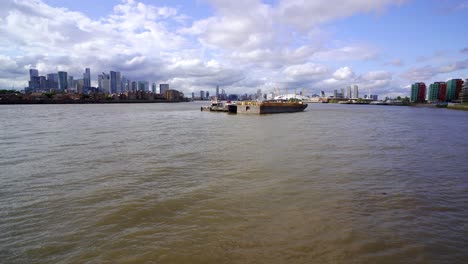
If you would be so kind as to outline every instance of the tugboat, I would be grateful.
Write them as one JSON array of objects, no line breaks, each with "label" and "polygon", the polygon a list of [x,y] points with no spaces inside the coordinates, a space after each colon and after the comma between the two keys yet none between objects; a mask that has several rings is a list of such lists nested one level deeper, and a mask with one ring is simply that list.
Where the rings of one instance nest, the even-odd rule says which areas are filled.
[{"label": "tugboat", "polygon": [[234,110],[238,107],[236,105],[231,103],[231,101],[223,102],[216,100],[218,99],[213,99],[210,106],[203,106],[201,107],[201,111],[221,112],[237,112]]}]

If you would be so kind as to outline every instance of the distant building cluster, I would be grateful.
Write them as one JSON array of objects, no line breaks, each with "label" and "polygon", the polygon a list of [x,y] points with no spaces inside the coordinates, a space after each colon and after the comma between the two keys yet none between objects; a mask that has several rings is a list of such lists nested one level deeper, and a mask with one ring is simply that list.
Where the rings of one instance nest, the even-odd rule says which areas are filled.
[{"label": "distant building cluster", "polygon": [[429,85],[429,90],[424,82],[417,82],[411,85],[411,102],[420,103],[426,103],[424,102],[435,103],[455,102],[468,103],[468,79],[464,81],[461,79],[452,79],[446,82],[435,82]]},{"label": "distant building cluster", "polygon": [[121,74],[121,72],[115,71],[111,71],[108,73],[103,73],[98,75],[98,87],[92,87],[91,82],[91,69],[86,67],[82,78],[76,80],[73,76],[69,76],[67,72],[63,71],[59,71],[56,73],[50,73],[45,76],[39,76],[39,71],[36,69],[30,69],[28,87],[25,87],[25,93],[42,92],[50,92],[71,93],[86,94],[93,93],[116,94],[120,94],[128,92],[135,92],[139,91],[156,93],[164,95],[169,91],[169,84],[159,84],[159,88],[158,92],[156,83],[152,83],[150,88],[149,81],[132,81]]}]

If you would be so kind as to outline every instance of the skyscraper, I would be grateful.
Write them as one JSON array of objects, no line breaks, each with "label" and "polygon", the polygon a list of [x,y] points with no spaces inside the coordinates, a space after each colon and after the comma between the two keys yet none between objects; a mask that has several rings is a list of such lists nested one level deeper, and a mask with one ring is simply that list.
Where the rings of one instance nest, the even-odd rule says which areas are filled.
[{"label": "skyscraper", "polygon": [[358,99],[359,97],[358,85],[354,85],[354,97],[352,97]]},{"label": "skyscraper", "polygon": [[156,93],[156,89],[157,87],[156,83],[153,82],[151,86],[151,89],[152,93]]},{"label": "skyscraper", "polygon": [[129,81],[126,77],[122,76],[121,81],[121,92],[123,93],[129,91],[129,84],[128,86]]},{"label": "skyscraper", "polygon": [[220,94],[219,93],[219,85],[217,85],[216,88],[216,96],[218,99]]},{"label": "skyscraper", "polygon": [[87,88],[90,88],[91,86],[91,77],[90,68],[85,68],[85,73],[83,75],[83,86]]},{"label": "skyscraper", "polygon": [[39,75],[39,73],[37,69],[30,69],[29,71],[30,79],[31,81],[33,77],[38,77]]},{"label": "skyscraper", "polygon": [[72,76],[68,76],[67,80],[68,90],[73,91],[75,90],[74,83],[74,77]]},{"label": "skyscraper", "polygon": [[160,84],[159,88],[160,90],[160,94],[164,95],[167,90],[169,90],[169,84]]},{"label": "skyscraper", "polygon": [[351,97],[352,99],[351,90],[351,86],[348,86],[347,89],[346,98],[350,99]]},{"label": "skyscraper", "polygon": [[205,93],[202,89],[200,92],[200,99],[203,100],[204,100],[205,96]]},{"label": "skyscraper", "polygon": [[31,91],[35,91],[39,89],[40,89],[40,82],[39,73],[37,69],[30,69],[29,72],[30,79],[28,83],[29,90]]},{"label": "skyscraper", "polygon": [[63,92],[64,91],[67,89],[68,89],[68,83],[67,72],[61,71],[59,71],[58,74],[58,89]]},{"label": "skyscraper", "polygon": [[47,74],[47,88],[52,89],[58,89],[58,74],[56,73],[50,73],[52,74]]},{"label": "skyscraper", "polygon": [[112,93],[111,92],[111,84],[110,75],[103,72],[101,76],[100,74],[98,77],[99,88],[100,92],[108,94]]},{"label": "skyscraper", "polygon": [[120,72],[110,71],[111,89],[111,93],[121,93],[121,74]]}]

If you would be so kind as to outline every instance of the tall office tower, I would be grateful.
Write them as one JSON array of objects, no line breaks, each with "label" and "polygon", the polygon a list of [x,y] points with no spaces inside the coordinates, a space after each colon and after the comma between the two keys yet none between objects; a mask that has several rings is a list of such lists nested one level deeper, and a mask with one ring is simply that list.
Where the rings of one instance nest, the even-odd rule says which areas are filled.
[{"label": "tall office tower", "polygon": [[151,86],[151,89],[152,93],[156,93],[156,89],[157,87],[156,83],[153,82]]},{"label": "tall office tower", "polygon": [[84,84],[84,79],[80,79],[76,80],[76,89],[77,93],[81,94],[85,93]]},{"label": "tall office tower", "polygon": [[432,84],[430,84],[429,90],[428,101],[433,102],[445,102],[446,95],[446,91],[447,85],[445,82],[435,82]]},{"label": "tall office tower", "polygon": [[128,91],[129,90],[128,87],[128,81],[126,77],[122,76],[121,81],[121,92],[123,93]]},{"label": "tall office tower", "polygon": [[47,89],[47,80],[45,76],[39,76],[40,87],[40,91],[41,90],[43,91]]},{"label": "tall office tower", "polygon": [[58,74],[58,90],[63,92],[64,91],[69,88],[68,87],[67,72],[61,71],[59,71]]},{"label": "tall office tower", "polygon": [[337,98],[338,96],[338,92],[335,88],[334,93],[334,98]]},{"label": "tall office tower", "polygon": [[145,91],[145,86],[143,81],[138,81],[138,89],[136,90],[141,91]]},{"label": "tall office tower", "polygon": [[325,93],[326,92],[322,91],[321,90],[320,97],[324,98],[325,97]]},{"label": "tall office tower", "polygon": [[32,77],[38,77],[39,75],[39,73],[37,69],[31,69],[29,70],[30,80],[32,80]]},{"label": "tall office tower", "polygon": [[257,89],[256,98],[257,99],[262,99],[262,93],[261,89]]},{"label": "tall office tower", "polygon": [[220,94],[219,93],[219,85],[217,85],[216,88],[216,96],[218,99]]},{"label": "tall office tower", "polygon": [[424,103],[426,99],[426,87],[425,83],[421,82],[417,82],[417,83],[412,84],[411,89],[411,99],[410,97],[411,102]]},{"label": "tall office tower", "polygon": [[350,99],[351,98],[352,98],[351,90],[352,90],[350,85],[349,87],[348,85],[347,90],[346,98]]},{"label": "tall office tower", "polygon": [[169,90],[169,84],[160,84],[159,86],[160,94],[164,95],[167,90]]},{"label": "tall office tower", "polygon": [[47,88],[50,89],[58,89],[58,74],[54,73],[50,74],[47,74]]},{"label": "tall office tower", "polygon": [[459,95],[459,99],[460,99],[462,103],[468,103],[468,79],[465,79],[465,81],[462,87],[462,89]]},{"label": "tall office tower", "polygon": [[111,92],[111,84],[110,75],[103,72],[101,76],[100,74],[98,77],[99,88],[100,92],[108,94],[112,93]]},{"label": "tall office tower", "polygon": [[446,100],[449,102],[453,100],[458,100],[459,98],[460,93],[462,89],[463,84],[463,80],[461,79],[452,79],[448,81],[447,82],[447,87]]},{"label": "tall office tower", "polygon": [[68,76],[67,81],[68,86],[68,90],[73,91],[75,90],[74,83],[74,77],[72,76]]},{"label": "tall office tower", "polygon": [[30,91],[34,91],[40,89],[40,82],[39,73],[37,69],[30,69],[29,72],[30,79],[28,83],[28,86]]},{"label": "tall office tower", "polygon": [[341,88],[341,98],[344,98],[345,94],[345,89],[343,88]]},{"label": "tall office tower", "polygon": [[121,74],[120,72],[110,71],[111,89],[111,93],[121,93]]},{"label": "tall office tower", "polygon": [[83,86],[87,88],[90,88],[91,86],[91,79],[90,68],[85,68],[85,73],[83,75]]},{"label": "tall office tower", "polygon": [[205,97],[205,93],[202,89],[200,92],[200,98],[202,101]]},{"label": "tall office tower", "polygon": [[192,92],[192,100],[196,99],[195,98],[195,94],[196,93]]},{"label": "tall office tower", "polygon": [[206,99],[209,99],[209,95],[210,97],[209,91],[206,91],[206,95],[205,93]]},{"label": "tall office tower", "polygon": [[358,99],[359,98],[358,85],[354,85],[354,98]]},{"label": "tall office tower", "polygon": [[131,90],[132,92],[136,92],[138,89],[138,83],[136,81],[132,81],[131,84]]}]

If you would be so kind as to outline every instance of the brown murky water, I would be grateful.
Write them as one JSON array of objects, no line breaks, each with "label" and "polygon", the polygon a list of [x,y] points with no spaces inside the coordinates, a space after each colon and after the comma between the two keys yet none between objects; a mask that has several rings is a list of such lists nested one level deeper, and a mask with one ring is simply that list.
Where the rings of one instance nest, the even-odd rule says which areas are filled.
[{"label": "brown murky water", "polygon": [[468,112],[423,108],[313,104],[302,113],[256,116],[229,115],[222,113],[199,112],[200,103],[175,104],[0,106],[0,262],[5,263],[458,263],[468,263]]}]

